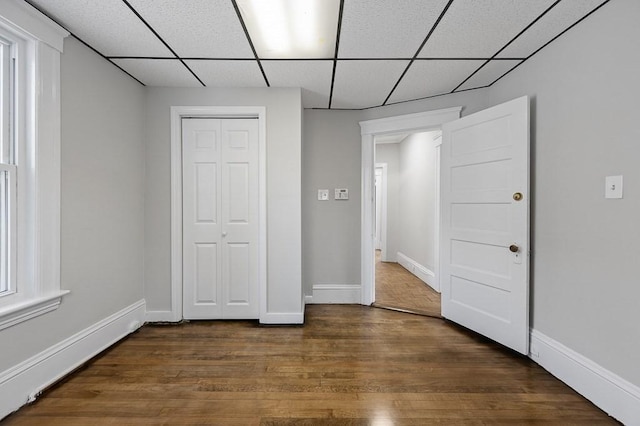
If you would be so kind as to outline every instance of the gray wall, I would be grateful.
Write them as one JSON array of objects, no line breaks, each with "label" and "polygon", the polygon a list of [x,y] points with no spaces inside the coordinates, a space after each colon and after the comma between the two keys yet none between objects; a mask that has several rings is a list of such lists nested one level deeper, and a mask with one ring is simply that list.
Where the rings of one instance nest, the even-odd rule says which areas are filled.
[{"label": "gray wall", "polygon": [[[636,0],[620,0],[611,2],[497,84],[490,92],[492,104],[528,94],[532,99],[533,217],[533,323],[535,328],[635,384],[640,386],[640,308],[640,280],[637,267],[640,256],[640,187],[640,128],[637,121],[640,116],[638,81],[640,73],[640,28],[637,21],[640,16],[640,3]],[[624,200],[604,200],[604,176],[624,174]]]},{"label": "gray wall", "polygon": [[[302,207],[303,211],[303,279],[305,295],[311,295],[312,286],[316,284],[360,284],[360,174],[360,131],[357,122],[358,112],[305,110],[304,114],[303,185]],[[334,188],[348,188],[350,199],[346,201],[333,201],[333,192]],[[330,189],[330,201],[317,201],[317,189]]]},{"label": "gray wall", "polygon": [[434,139],[440,133],[434,132],[411,134],[400,143],[400,166],[401,172],[400,195],[400,209],[402,216],[400,223],[401,241],[398,250],[402,253],[428,269],[434,272],[435,210],[436,178],[435,174],[436,154]]},{"label": "gray wall", "polygon": [[61,60],[61,288],[71,290],[57,310],[0,332],[0,371],[7,369],[143,298],[143,186],[144,168],[143,125],[144,91],[142,86],[72,38],[67,37]]},{"label": "gray wall", "polygon": [[223,106],[266,106],[267,152],[267,213],[268,287],[267,291],[268,313],[302,313],[301,258],[301,160],[302,114],[300,89],[211,89],[159,88],[151,87],[147,89],[146,118],[145,250],[145,294],[148,311],[171,311],[170,204],[170,142],[171,138],[170,106],[218,105]]},{"label": "gray wall", "polygon": [[[360,138],[358,121],[461,105],[464,115],[525,94],[532,98],[532,275],[532,324],[534,328],[598,363],[636,385],[640,385],[640,369],[636,366],[640,355],[640,311],[637,306],[640,295],[640,287],[636,265],[640,255],[640,227],[637,223],[640,216],[639,166],[640,136],[637,79],[640,71],[640,28],[636,22],[640,12],[640,3],[635,0],[617,0],[609,3],[492,87],[479,90],[337,116],[337,112],[305,111],[305,124],[316,129],[309,136],[304,146],[324,141],[335,121],[345,133],[341,140],[343,151],[353,153],[347,167],[360,169]],[[625,198],[621,200],[604,200],[604,176],[623,174],[625,179]],[[360,265],[350,249],[358,242],[350,240],[340,245],[322,246],[322,250],[332,250]],[[334,224],[305,216],[305,235],[315,235]],[[321,181],[339,170],[311,165],[304,178]],[[340,271],[333,271],[331,276],[337,283],[353,279],[353,266],[349,266]],[[348,217],[341,217],[340,222],[360,223],[355,209]],[[316,253],[310,249],[303,253],[306,263],[312,265]]]}]

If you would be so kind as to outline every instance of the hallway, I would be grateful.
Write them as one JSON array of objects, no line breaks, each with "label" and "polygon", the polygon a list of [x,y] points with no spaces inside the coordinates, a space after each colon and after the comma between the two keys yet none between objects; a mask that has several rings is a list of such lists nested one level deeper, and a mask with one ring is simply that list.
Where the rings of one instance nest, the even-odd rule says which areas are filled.
[{"label": "hallway", "polygon": [[423,315],[439,317],[441,316],[440,294],[427,285],[400,265],[396,263],[386,262],[381,262],[380,257],[380,251],[376,251],[375,290],[375,299],[374,306],[406,311]]}]

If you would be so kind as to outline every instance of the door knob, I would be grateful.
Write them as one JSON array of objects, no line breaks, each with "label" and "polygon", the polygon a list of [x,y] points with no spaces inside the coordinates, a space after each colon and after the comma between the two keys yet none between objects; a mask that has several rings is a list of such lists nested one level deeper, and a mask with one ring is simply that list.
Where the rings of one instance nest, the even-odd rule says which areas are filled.
[{"label": "door knob", "polygon": [[509,250],[514,253],[517,253],[519,251],[519,247],[517,245],[513,244],[509,246]]}]

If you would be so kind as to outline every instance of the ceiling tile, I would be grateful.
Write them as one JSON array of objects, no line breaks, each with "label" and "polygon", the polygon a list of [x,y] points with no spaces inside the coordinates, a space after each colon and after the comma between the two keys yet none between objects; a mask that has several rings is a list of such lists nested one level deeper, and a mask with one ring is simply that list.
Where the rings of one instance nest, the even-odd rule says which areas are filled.
[{"label": "ceiling tile", "polygon": [[333,61],[268,61],[266,60],[261,63],[270,83],[271,87],[302,87],[302,99],[304,108],[328,108],[333,66]]},{"label": "ceiling tile", "polygon": [[171,53],[161,42],[127,6],[120,0],[102,0],[98,1],[76,0],[34,0],[33,3],[40,8],[52,18],[105,56],[144,56],[173,57]]},{"label": "ceiling tile", "polygon": [[393,61],[385,60],[363,61],[338,61],[336,68],[332,102],[331,108],[351,108],[356,109],[377,106],[382,104],[399,78],[409,62],[398,60]]},{"label": "ceiling tile", "polygon": [[348,0],[344,5],[339,48],[339,57],[346,58],[412,58],[442,11],[446,4],[446,0],[423,1],[409,0]]},{"label": "ceiling tile", "polygon": [[113,62],[124,69],[143,83],[148,86],[190,87],[201,87],[201,84],[196,79],[179,60],[151,59],[113,59]]},{"label": "ceiling tile", "polygon": [[256,60],[187,60],[186,63],[208,87],[266,87],[266,84]]},{"label": "ceiling tile", "polygon": [[230,0],[152,0],[127,0],[138,12],[170,46],[180,57],[217,58],[250,58],[254,57],[246,36]]},{"label": "ceiling tile", "polygon": [[458,89],[458,91],[463,90],[484,87],[489,85],[517,65],[523,61],[520,60],[492,60],[475,74],[461,86]]},{"label": "ceiling tile", "polygon": [[603,0],[563,0],[511,44],[502,52],[497,56],[502,58],[509,57],[519,57],[526,58],[584,16],[603,3]]},{"label": "ceiling tile", "polygon": [[388,101],[390,103],[405,101],[443,94],[451,92],[454,88],[485,62],[481,60],[416,60],[412,65]]},{"label": "ceiling tile", "polygon": [[540,15],[552,4],[554,0],[482,0],[455,0],[420,53],[419,57],[446,58],[490,58]]}]

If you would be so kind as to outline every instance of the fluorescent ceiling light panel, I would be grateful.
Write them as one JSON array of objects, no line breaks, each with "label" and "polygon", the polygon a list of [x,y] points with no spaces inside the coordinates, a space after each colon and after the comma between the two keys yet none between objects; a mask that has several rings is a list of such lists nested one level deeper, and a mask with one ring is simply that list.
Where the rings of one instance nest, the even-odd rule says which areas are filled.
[{"label": "fluorescent ceiling light panel", "polygon": [[238,6],[259,58],[271,59],[284,58],[332,58],[334,54],[340,0],[237,0]]}]

